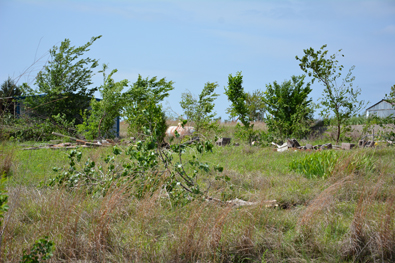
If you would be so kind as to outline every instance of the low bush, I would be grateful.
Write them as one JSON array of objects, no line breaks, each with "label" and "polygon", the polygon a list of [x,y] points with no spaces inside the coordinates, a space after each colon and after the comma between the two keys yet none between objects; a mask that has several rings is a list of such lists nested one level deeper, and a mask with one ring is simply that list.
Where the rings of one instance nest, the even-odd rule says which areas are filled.
[{"label": "low bush", "polygon": [[304,174],[308,178],[325,178],[329,176],[334,172],[335,168],[338,170],[340,169],[347,174],[355,172],[370,172],[374,170],[375,166],[371,155],[366,154],[352,154],[337,152],[332,150],[330,151],[321,151],[306,155],[304,158],[292,161],[289,165],[290,170],[300,173]]},{"label": "low bush", "polygon": [[316,152],[312,154],[307,155],[303,158],[299,160],[294,160],[289,164],[289,168],[293,171],[304,174],[308,178],[326,177],[330,175],[340,155],[333,151],[322,151],[320,152]]}]

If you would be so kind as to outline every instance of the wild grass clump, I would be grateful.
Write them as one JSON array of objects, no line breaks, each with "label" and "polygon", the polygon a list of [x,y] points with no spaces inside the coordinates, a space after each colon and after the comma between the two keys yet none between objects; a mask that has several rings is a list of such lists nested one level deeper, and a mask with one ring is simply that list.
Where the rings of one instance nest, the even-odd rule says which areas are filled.
[{"label": "wild grass clump", "polygon": [[326,177],[330,175],[335,165],[339,158],[339,154],[334,151],[321,151],[306,155],[303,159],[293,161],[289,164],[289,168],[293,171],[304,174],[308,178],[319,178]]},{"label": "wild grass clump", "polygon": [[357,173],[365,173],[372,172],[375,168],[375,166],[372,155],[364,153],[345,153],[326,150],[308,154],[303,158],[292,161],[289,165],[290,170],[295,172],[302,173],[305,177],[310,179],[315,178],[325,178],[331,175],[336,171],[346,174]]}]

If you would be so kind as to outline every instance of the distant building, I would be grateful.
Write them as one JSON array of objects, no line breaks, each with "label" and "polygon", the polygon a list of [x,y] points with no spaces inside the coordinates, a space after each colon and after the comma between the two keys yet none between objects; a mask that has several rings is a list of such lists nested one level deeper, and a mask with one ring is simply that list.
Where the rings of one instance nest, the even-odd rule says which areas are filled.
[{"label": "distant building", "polygon": [[370,107],[366,109],[366,117],[372,116],[375,115],[379,117],[384,118],[389,116],[392,114],[395,118],[395,104],[393,103],[388,102],[388,101],[384,99],[382,100]]}]

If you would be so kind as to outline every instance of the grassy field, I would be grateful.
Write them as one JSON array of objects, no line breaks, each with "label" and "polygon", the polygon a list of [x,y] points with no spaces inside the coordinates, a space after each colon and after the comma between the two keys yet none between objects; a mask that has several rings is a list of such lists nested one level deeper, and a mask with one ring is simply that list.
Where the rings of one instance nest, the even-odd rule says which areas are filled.
[{"label": "grassy field", "polygon": [[[387,147],[337,152],[339,156],[331,171],[324,177],[310,178],[304,174],[292,171],[289,166],[291,162],[301,160],[314,154],[310,152],[290,151],[279,153],[268,147],[233,146],[215,147],[212,153],[205,153],[200,159],[211,164],[221,164],[224,168],[223,174],[230,178],[230,182],[216,181],[212,173],[202,174],[198,179],[204,187],[210,186],[208,195],[223,200],[238,198],[257,203],[250,206],[236,207],[208,201],[196,200],[184,206],[171,206],[167,198],[159,191],[140,199],[130,196],[122,186],[111,188],[106,197],[94,197],[82,191],[46,187],[43,183],[56,175],[51,168],[67,166],[67,151],[44,149],[25,152],[20,145],[8,142],[0,145],[0,168],[9,174],[6,184],[9,197],[9,209],[4,218],[1,233],[2,237],[0,256],[2,262],[19,262],[24,252],[29,252],[35,241],[46,236],[55,243],[55,249],[49,262],[377,262],[395,262],[395,147]],[[90,158],[100,165],[106,155],[111,153],[111,148],[81,149],[84,159]],[[264,200],[277,200],[278,207],[266,208]],[[116,161],[123,164],[129,159],[123,154]],[[186,155],[186,159],[196,154],[191,148]],[[232,129],[223,131],[231,136]],[[124,153],[127,146],[119,146]]]}]

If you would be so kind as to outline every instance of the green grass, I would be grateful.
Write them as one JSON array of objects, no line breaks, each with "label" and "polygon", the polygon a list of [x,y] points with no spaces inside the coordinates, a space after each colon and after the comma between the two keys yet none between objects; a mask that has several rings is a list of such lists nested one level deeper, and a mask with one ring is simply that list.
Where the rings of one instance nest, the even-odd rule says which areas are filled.
[{"label": "green grass", "polygon": [[[8,143],[0,145],[0,165],[6,155],[12,154],[12,172],[6,183],[8,189],[10,210],[5,215],[0,255],[4,262],[16,262],[20,260],[24,250],[30,250],[35,241],[45,236],[55,243],[53,261],[132,262],[353,262],[393,261],[395,256],[395,165],[393,161],[395,148],[368,149],[338,152],[339,157],[330,173],[324,178],[306,176],[303,172],[292,171],[288,166],[303,159],[306,165],[315,153],[295,151],[275,152],[272,148],[241,146],[215,147],[213,153],[205,153],[200,159],[211,164],[221,164],[224,168],[224,174],[230,178],[230,182],[216,181],[212,173],[198,175],[198,181],[206,188],[210,187],[207,195],[226,200],[237,197],[258,204],[237,208],[210,202],[197,200],[181,207],[170,207],[168,199],[161,191],[139,200],[115,187],[104,197],[92,197],[81,191],[43,187],[39,183],[55,176],[52,167],[67,166],[67,151],[46,149],[27,151],[17,144]],[[90,158],[100,164],[105,156],[111,153],[111,148],[82,149],[84,160]],[[280,207],[267,209],[262,201],[276,199]],[[354,159],[363,164],[349,169]],[[185,160],[197,153],[188,149]],[[127,158],[122,154],[118,161],[127,162]],[[230,191],[228,185],[233,185],[234,190]]]}]

